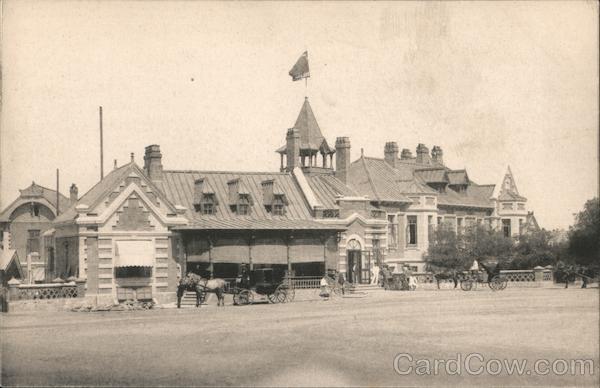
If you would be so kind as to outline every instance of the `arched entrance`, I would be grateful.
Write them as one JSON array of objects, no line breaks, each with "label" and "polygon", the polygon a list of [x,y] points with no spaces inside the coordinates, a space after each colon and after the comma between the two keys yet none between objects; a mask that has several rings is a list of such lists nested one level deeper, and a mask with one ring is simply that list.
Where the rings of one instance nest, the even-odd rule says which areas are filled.
[{"label": "arched entrance", "polygon": [[362,266],[361,253],[361,245],[359,241],[355,239],[348,240],[346,247],[347,271],[346,276],[347,280],[353,283],[361,283]]}]

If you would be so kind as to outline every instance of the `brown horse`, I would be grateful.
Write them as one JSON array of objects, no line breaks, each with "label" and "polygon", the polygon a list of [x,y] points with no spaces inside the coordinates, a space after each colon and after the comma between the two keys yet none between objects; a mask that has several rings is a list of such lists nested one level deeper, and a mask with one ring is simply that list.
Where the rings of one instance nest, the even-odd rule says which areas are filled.
[{"label": "brown horse", "polygon": [[224,306],[224,291],[226,282],[222,279],[218,278],[209,280],[192,273],[188,273],[180,282],[177,289],[177,307],[180,308],[181,300],[186,290],[187,291],[194,291],[196,294],[196,307],[199,307],[201,300],[205,298],[206,293],[216,293],[218,300],[218,306]]}]

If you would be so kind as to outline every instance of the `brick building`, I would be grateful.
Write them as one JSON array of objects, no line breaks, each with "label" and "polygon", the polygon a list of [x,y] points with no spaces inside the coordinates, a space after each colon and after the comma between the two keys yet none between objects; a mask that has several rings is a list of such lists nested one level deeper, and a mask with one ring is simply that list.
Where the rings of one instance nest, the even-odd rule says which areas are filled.
[{"label": "brick building", "polygon": [[3,245],[3,249],[13,249],[23,268],[23,281],[28,282],[40,282],[52,279],[54,275],[69,275],[60,271],[55,271],[56,266],[55,257],[55,248],[50,239],[44,238],[52,231],[54,218],[62,211],[66,211],[77,198],[77,187],[72,184],[70,199],[57,192],[32,182],[30,186],[20,191],[20,195],[0,213],[0,230],[3,236],[3,241],[9,241]]}]

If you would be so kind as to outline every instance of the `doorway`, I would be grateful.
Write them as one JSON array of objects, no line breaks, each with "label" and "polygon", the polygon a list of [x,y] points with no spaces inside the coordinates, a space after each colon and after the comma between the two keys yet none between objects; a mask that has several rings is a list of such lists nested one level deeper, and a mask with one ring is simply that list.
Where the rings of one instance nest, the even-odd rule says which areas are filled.
[{"label": "doorway", "polygon": [[346,247],[347,269],[346,277],[349,282],[354,283],[361,283],[363,269],[361,257],[361,244],[355,239],[351,239],[353,240],[349,240]]}]

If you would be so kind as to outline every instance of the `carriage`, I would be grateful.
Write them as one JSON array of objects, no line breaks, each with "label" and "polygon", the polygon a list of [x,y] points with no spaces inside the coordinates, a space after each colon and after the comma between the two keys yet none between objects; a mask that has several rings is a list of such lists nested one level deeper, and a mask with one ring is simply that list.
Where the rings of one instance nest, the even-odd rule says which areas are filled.
[{"label": "carriage", "polygon": [[294,290],[283,277],[278,278],[272,268],[265,268],[247,271],[243,271],[242,274],[235,279],[235,283],[229,288],[228,292],[233,294],[233,301],[234,305],[245,305],[252,304],[255,300],[255,296],[264,297],[271,303],[284,303],[293,301],[295,294]]},{"label": "carriage", "polygon": [[[480,262],[478,263],[485,271],[473,270],[468,273],[464,274],[460,280],[460,286],[463,291],[468,291],[475,290],[479,284],[480,285],[487,283],[488,287],[493,291],[499,291],[504,290],[507,286],[508,281],[506,277],[500,273],[500,266],[496,265],[493,269]],[[484,277],[484,273],[488,275]]]}]

